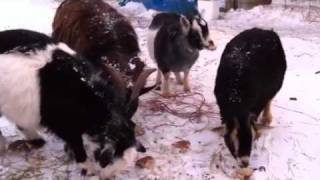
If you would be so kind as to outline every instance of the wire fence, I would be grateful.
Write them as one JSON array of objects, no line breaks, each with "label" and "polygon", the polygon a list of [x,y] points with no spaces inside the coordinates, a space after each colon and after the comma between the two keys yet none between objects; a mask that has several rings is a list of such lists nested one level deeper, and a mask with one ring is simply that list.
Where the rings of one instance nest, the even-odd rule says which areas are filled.
[{"label": "wire fence", "polygon": [[297,10],[302,12],[304,19],[310,22],[320,22],[320,0],[273,0],[272,3],[273,6],[278,6],[283,7],[290,10],[291,9],[297,11]]},{"label": "wire fence", "polygon": [[279,5],[287,7],[303,7],[305,8],[316,7],[320,8],[320,0],[273,0],[272,3],[272,4],[277,5]]}]

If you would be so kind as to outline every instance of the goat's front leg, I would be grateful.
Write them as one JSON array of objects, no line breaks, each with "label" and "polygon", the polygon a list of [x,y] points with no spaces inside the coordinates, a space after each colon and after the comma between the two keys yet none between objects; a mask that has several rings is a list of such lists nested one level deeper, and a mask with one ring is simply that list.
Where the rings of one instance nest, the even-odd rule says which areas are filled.
[{"label": "goat's front leg", "polygon": [[174,72],[176,78],[177,84],[182,85],[183,83],[180,73],[181,72]]},{"label": "goat's front leg", "polygon": [[18,129],[23,133],[26,138],[26,140],[19,140],[15,141],[9,145],[8,149],[11,151],[29,151],[33,149],[41,148],[45,143],[45,141],[39,134],[35,129],[28,128],[22,127],[17,126]]},{"label": "goat's front leg", "polygon": [[266,105],[264,108],[262,116],[262,123],[267,126],[269,126],[271,124],[272,120],[271,105],[271,101],[273,100],[270,100]]},{"label": "goat's front leg", "polygon": [[185,92],[190,92],[191,90],[189,82],[189,75],[190,69],[188,69],[184,71],[184,77],[183,81],[184,89]]},{"label": "goat's front leg", "polygon": [[73,152],[75,159],[81,169],[81,174],[84,175],[91,176],[95,174],[95,170],[94,165],[89,159],[87,156],[81,136],[80,136],[73,139],[68,139],[67,146],[69,146]]},{"label": "goat's front leg", "polygon": [[164,79],[163,77],[164,81],[163,79],[163,86],[162,95],[165,97],[170,97],[171,95],[169,88],[169,82],[170,72],[164,72],[163,75]]}]

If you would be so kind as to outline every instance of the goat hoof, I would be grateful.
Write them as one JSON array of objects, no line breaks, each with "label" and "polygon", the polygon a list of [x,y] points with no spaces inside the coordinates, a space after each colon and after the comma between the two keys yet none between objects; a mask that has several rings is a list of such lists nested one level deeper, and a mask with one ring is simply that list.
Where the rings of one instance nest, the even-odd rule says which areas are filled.
[{"label": "goat hoof", "polygon": [[36,139],[32,140],[29,140],[26,142],[32,146],[32,148],[37,149],[43,147],[45,143],[45,140],[41,139]]},{"label": "goat hoof", "polygon": [[25,140],[18,140],[16,141],[12,142],[14,143],[9,144],[8,149],[11,152],[20,152],[24,151],[27,152],[31,151],[32,148],[30,144]]},{"label": "goat hoof", "polygon": [[272,116],[265,116],[267,117],[262,117],[261,122],[264,126],[270,126],[272,121]]},{"label": "goat hoof", "polygon": [[187,89],[185,86],[184,91],[184,92],[189,93],[191,92],[191,89],[188,87]]},{"label": "goat hoof", "polygon": [[167,92],[168,93],[162,93],[162,96],[166,98],[168,98],[172,97],[172,94]]},{"label": "goat hoof", "polygon": [[82,169],[81,170],[81,175],[84,176],[93,176],[96,174],[92,171],[88,171],[90,170],[84,168]]},{"label": "goat hoof", "polygon": [[255,140],[257,140],[261,137],[261,133],[258,129],[256,132]]},{"label": "goat hoof", "polygon": [[28,152],[32,150],[33,149],[37,149],[42,147],[45,143],[46,142],[42,139],[37,139],[33,140],[18,140],[12,143],[8,146],[8,150],[12,152],[21,152],[23,151]]},{"label": "goat hoof", "polygon": [[80,164],[81,170],[81,175],[84,176],[94,176],[95,174],[95,169],[93,163],[87,160],[87,161],[84,162]]},{"label": "goat hoof", "polygon": [[179,85],[183,85],[183,81],[181,80],[177,80],[176,84],[177,83]]}]

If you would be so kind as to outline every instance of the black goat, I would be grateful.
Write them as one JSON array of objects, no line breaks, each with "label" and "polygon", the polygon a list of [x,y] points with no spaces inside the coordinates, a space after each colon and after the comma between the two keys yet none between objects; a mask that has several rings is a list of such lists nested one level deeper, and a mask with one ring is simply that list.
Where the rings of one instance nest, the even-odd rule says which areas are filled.
[{"label": "black goat", "polygon": [[[164,79],[163,92],[162,90],[164,96],[170,96],[168,80],[171,72],[175,73],[179,85],[183,83],[185,91],[190,91],[188,77],[190,69],[197,59],[199,55],[199,50],[206,48],[213,51],[216,47],[210,37],[207,23],[199,14],[191,18],[187,18],[184,16],[172,13],[160,13],[154,17],[149,28],[148,45],[150,57],[157,63],[158,69],[157,84],[161,84],[161,74],[163,74]],[[183,82],[180,76],[180,72],[184,72]]]},{"label": "black goat", "polygon": [[286,69],[286,60],[284,51],[278,35],[273,31],[254,28],[243,32],[232,39],[227,45],[222,55],[217,74],[214,92],[221,113],[222,123],[226,125],[226,131],[224,136],[225,142],[232,155],[237,159],[241,166],[245,167],[248,166],[252,145],[256,135],[256,129],[255,124],[259,115],[263,110],[263,122],[269,124],[272,118],[270,108],[272,99],[280,89],[282,85]]},{"label": "black goat", "polygon": [[91,144],[93,149],[90,153],[100,165],[102,178],[108,177],[124,166],[126,161],[132,161],[137,151],[145,151],[142,145],[136,140],[134,130],[135,124],[130,120],[137,109],[139,92],[144,85],[146,79],[155,69],[146,70],[141,73],[132,89],[128,89],[117,71],[110,66],[94,63],[78,55],[63,43],[57,43],[44,34],[26,30],[10,30],[0,32],[0,106],[1,112],[21,130],[27,139],[14,142],[10,147],[27,145],[33,147],[42,147],[45,142],[36,131],[42,126],[46,127],[52,132],[65,141],[67,145],[75,155],[75,161],[81,165],[83,174],[91,174],[95,171],[84,148],[83,138]]}]

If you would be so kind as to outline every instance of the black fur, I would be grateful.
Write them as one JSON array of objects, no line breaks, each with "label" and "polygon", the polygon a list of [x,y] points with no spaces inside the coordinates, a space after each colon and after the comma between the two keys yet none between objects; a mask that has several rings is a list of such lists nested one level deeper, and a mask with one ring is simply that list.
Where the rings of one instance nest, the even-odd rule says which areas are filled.
[{"label": "black fur", "polygon": [[40,33],[36,36],[35,36],[33,31],[26,30],[22,29],[18,29],[16,30],[11,30],[1,31],[0,34],[0,53],[10,53],[7,51],[17,51],[26,54],[29,52],[34,52],[37,50],[41,49],[45,49],[46,45],[48,45],[48,43],[53,43],[53,40],[46,35],[41,33]]},{"label": "black fur", "polygon": [[[282,85],[286,69],[286,63],[285,54],[279,37],[274,31],[264,30],[254,28],[243,32],[236,36],[228,43],[222,55],[217,75],[214,93],[218,104],[220,108],[222,123],[226,124],[227,132],[225,139],[227,145],[232,154],[236,157],[249,156],[251,151],[252,141],[252,133],[251,129],[261,112],[266,105],[276,94],[280,89]],[[238,152],[235,152],[234,146],[230,140],[230,134],[237,126],[239,129],[237,137],[240,143]]]}]

